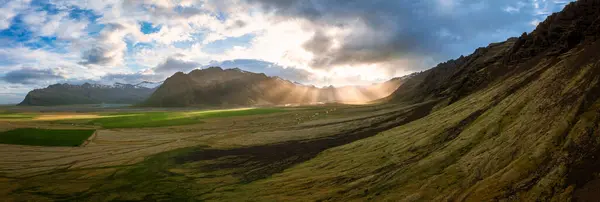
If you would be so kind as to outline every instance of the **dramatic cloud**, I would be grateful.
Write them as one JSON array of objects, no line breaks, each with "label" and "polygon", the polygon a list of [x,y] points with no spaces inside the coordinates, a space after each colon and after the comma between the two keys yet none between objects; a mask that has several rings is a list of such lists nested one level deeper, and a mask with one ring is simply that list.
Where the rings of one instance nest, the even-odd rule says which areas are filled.
[{"label": "dramatic cloud", "polygon": [[569,1],[527,0],[395,0],[350,1],[342,0],[105,0],[56,0],[50,1],[0,0],[0,86],[13,86],[9,88],[0,88],[0,94],[23,95],[29,90],[43,85],[35,81],[53,82],[76,82],[85,81],[109,84],[113,82],[132,83],[144,81],[160,81],[177,71],[186,71],[210,65],[220,65],[226,68],[239,68],[317,86],[359,84],[378,82],[429,68],[440,62],[470,53],[476,48],[530,31],[548,15],[561,9]]},{"label": "dramatic cloud", "polygon": [[[331,68],[344,65],[357,66],[379,63],[393,62],[399,59],[417,55],[433,57],[437,60],[465,53],[465,52],[456,53],[455,50],[440,44],[456,43],[476,39],[481,35],[488,35],[501,29],[510,27],[522,30],[529,26],[527,22],[531,20],[533,14],[538,14],[542,11],[535,5],[536,1],[531,4],[526,4],[522,2],[507,5],[507,1],[482,1],[478,0],[446,1],[433,0],[417,1],[408,0],[392,1],[383,0],[367,1],[353,1],[327,0],[315,1],[293,0],[246,0],[250,4],[271,12],[284,19],[303,19],[309,22],[306,29],[312,30],[314,34],[311,39],[304,44],[305,50],[310,51],[314,57],[309,66],[316,68]],[[507,35],[495,38],[489,38],[484,41],[475,41],[481,45],[486,45],[491,42],[504,40]],[[529,7],[531,12],[522,13],[516,12]]]},{"label": "dramatic cloud", "polygon": [[0,78],[2,80],[9,83],[20,84],[38,84],[47,81],[55,81],[61,79],[66,78],[58,74],[51,69],[40,69],[24,68],[18,70],[10,71]]}]

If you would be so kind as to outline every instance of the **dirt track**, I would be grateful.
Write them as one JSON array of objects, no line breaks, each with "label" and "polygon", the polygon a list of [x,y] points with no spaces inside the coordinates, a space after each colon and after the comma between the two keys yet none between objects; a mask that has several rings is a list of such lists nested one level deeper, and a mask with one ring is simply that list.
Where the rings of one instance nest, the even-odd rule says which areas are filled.
[{"label": "dirt track", "polygon": [[94,133],[80,145],[80,147],[84,147],[95,139],[97,135],[98,131],[94,131]]}]

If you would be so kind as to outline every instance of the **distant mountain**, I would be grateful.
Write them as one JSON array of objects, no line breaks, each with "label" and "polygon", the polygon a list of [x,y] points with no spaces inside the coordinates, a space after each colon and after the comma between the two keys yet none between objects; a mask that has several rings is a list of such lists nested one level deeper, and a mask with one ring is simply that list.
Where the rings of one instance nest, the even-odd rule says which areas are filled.
[{"label": "distant mountain", "polygon": [[60,105],[83,104],[97,104],[101,103],[122,104],[133,104],[141,102],[148,98],[156,89],[161,83],[143,82],[135,85],[130,84],[116,83],[112,85],[93,84],[87,83],[81,85],[63,84],[55,84],[43,89],[37,89],[30,91],[22,102],[17,105],[26,106],[47,106]]},{"label": "distant mountain", "polygon": [[[163,85],[158,88],[147,101],[143,103],[144,106],[163,107],[206,106],[246,106],[269,105],[302,104],[309,104],[331,102],[365,102],[385,97],[395,90],[401,83],[402,79],[391,80],[382,84],[363,87],[348,87],[336,88],[332,87],[320,88],[298,84],[276,77],[270,77],[263,74],[249,72],[238,69],[223,69],[219,67],[211,67],[200,70],[195,70],[187,74],[179,72],[164,81]],[[347,97],[346,94],[353,94]]]}]

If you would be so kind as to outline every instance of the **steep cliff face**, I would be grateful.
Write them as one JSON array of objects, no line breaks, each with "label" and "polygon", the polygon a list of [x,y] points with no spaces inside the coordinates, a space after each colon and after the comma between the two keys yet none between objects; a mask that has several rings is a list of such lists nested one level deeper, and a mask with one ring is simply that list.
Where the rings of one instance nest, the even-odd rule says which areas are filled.
[{"label": "steep cliff face", "polygon": [[331,87],[319,88],[294,83],[283,79],[245,71],[238,69],[222,69],[218,67],[211,67],[206,69],[192,71],[188,75],[180,72],[167,79],[161,87],[143,104],[144,106],[165,107],[206,106],[251,106],[297,104],[310,104],[332,102],[357,103],[363,103],[390,95],[405,79],[400,78],[394,79],[384,83],[361,87],[348,86],[337,88]]},{"label": "steep cliff face", "polygon": [[[122,104],[135,104],[143,101],[149,97],[155,89],[146,87],[141,85],[134,85],[117,83],[112,86],[86,83],[81,85],[61,84],[55,84],[43,89],[37,89],[29,92],[23,101],[18,105],[25,106],[46,106],[61,105],[84,104],[97,104],[101,103]],[[143,85],[148,85],[151,83],[147,82]]]}]

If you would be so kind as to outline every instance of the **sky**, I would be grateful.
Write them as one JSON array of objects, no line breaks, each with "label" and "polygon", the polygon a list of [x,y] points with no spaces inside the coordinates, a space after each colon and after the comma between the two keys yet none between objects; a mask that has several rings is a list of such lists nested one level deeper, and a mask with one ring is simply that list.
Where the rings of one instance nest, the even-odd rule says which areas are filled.
[{"label": "sky", "polygon": [[570,1],[565,0],[330,0],[72,0],[0,0],[0,104],[20,102],[28,91],[56,83],[80,84],[84,82],[110,84],[117,82],[134,84],[144,81],[160,82],[177,71],[188,72],[194,69],[216,66],[227,68],[239,68],[316,86],[365,85],[428,69],[440,62],[471,53],[477,48],[531,31],[551,13],[559,11]]}]

